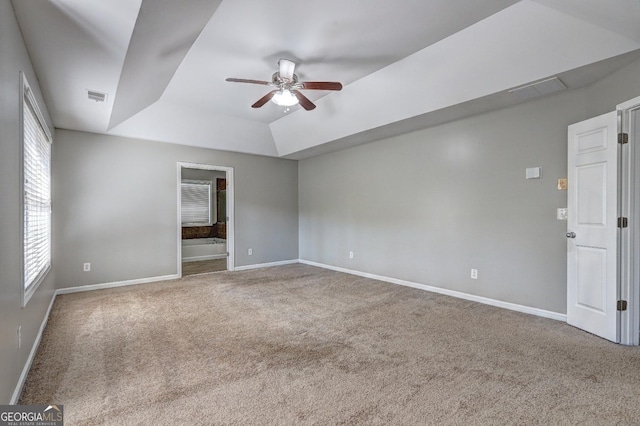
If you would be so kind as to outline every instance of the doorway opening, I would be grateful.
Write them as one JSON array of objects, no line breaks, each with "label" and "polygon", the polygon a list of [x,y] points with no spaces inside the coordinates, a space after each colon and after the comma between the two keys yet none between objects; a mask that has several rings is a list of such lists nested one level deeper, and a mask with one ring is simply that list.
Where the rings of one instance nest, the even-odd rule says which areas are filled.
[{"label": "doorway opening", "polygon": [[177,251],[177,267],[179,276],[183,276],[223,271],[234,270],[233,168],[229,167],[193,163],[177,162],[177,210],[178,214]]}]

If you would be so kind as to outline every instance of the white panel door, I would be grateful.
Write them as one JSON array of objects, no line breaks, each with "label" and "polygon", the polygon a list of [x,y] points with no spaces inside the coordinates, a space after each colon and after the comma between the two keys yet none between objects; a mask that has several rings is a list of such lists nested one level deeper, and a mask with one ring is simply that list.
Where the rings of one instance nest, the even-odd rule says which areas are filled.
[{"label": "white panel door", "polygon": [[569,126],[568,132],[568,265],[567,323],[614,342],[619,342],[617,301],[618,297],[617,268],[617,225],[618,203],[617,178],[618,163],[617,126],[617,112],[612,112]]}]

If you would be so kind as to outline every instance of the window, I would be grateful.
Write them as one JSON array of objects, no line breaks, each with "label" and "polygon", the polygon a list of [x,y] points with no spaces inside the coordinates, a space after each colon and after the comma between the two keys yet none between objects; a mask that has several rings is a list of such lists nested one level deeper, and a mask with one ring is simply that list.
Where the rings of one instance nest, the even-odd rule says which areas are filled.
[{"label": "window", "polygon": [[27,303],[51,267],[51,147],[52,139],[33,94],[24,76],[22,76],[22,137],[23,143],[22,150],[23,232],[23,307]]},{"label": "window", "polygon": [[209,181],[188,181],[186,180],[181,182],[181,218],[183,226],[208,226],[212,224],[211,211],[211,191],[212,183]]}]

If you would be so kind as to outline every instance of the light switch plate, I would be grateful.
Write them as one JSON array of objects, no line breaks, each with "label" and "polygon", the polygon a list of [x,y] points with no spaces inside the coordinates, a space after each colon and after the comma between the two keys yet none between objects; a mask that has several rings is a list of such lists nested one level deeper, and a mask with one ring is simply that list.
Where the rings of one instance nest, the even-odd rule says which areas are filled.
[{"label": "light switch plate", "polygon": [[541,177],[541,167],[532,167],[530,168],[526,168],[526,179],[537,179]]}]

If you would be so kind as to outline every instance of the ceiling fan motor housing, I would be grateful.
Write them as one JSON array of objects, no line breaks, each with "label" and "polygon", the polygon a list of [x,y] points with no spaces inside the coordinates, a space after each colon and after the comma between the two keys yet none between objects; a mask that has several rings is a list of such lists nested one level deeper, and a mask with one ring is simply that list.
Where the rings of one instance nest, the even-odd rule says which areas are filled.
[{"label": "ceiling fan motor housing", "polygon": [[277,86],[280,87],[287,86],[292,86],[298,83],[298,76],[295,74],[292,75],[292,80],[288,81],[282,78],[281,77],[279,72],[275,72],[272,76],[272,83]]}]

